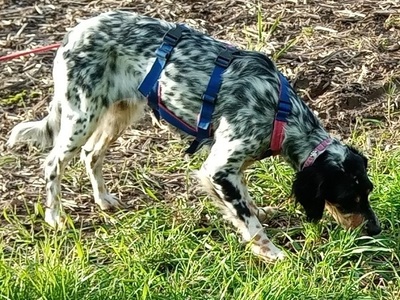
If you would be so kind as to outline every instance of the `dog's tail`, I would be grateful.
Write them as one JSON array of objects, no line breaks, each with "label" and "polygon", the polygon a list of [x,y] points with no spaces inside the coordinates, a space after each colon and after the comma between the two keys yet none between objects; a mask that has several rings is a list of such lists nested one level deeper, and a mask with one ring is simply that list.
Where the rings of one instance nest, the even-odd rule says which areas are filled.
[{"label": "dog's tail", "polygon": [[12,129],[10,136],[7,143],[8,147],[13,147],[17,143],[31,143],[43,149],[47,148],[52,146],[56,136],[58,135],[60,128],[61,107],[59,103],[54,100],[49,104],[49,112],[47,116],[43,119],[39,121],[24,122],[17,125]]}]

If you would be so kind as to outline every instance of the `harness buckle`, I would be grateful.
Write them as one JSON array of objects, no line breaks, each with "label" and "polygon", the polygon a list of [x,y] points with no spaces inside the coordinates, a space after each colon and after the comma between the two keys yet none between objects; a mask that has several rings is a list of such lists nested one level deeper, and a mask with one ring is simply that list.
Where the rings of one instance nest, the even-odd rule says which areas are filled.
[{"label": "harness buckle", "polygon": [[287,119],[289,116],[290,112],[278,111],[276,114],[276,120],[281,121],[287,123]]},{"label": "harness buckle", "polygon": [[202,97],[200,98],[204,101],[211,104],[214,104],[216,97],[214,96],[208,95],[210,94],[203,93]]},{"label": "harness buckle", "polygon": [[288,89],[289,83],[285,76],[284,75],[280,73],[279,75],[280,87],[279,98],[278,107],[276,115],[276,120],[278,120],[287,123],[288,118],[291,113],[292,108],[292,104],[289,97],[289,91]]},{"label": "harness buckle", "polygon": [[280,100],[278,105],[278,109],[276,115],[276,119],[282,121],[287,122],[287,118],[288,118],[291,112],[292,106],[290,102],[285,102],[287,101]]},{"label": "harness buckle", "polygon": [[157,57],[164,60],[168,60],[171,54],[171,51],[172,47],[168,44],[164,43],[158,48],[157,48],[155,53]]},{"label": "harness buckle", "polygon": [[163,42],[174,47],[178,42],[182,35],[182,31],[181,26],[177,25],[175,25],[177,26],[171,29],[165,34],[163,38]]},{"label": "harness buckle", "polygon": [[226,49],[222,51],[215,60],[215,64],[224,68],[227,68],[230,64],[234,58],[233,56],[233,52],[229,49]]}]

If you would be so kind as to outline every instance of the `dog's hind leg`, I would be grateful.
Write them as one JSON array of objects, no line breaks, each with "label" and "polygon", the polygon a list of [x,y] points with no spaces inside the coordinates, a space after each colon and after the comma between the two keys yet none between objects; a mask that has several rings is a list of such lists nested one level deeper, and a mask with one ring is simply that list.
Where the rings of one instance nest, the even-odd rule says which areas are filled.
[{"label": "dog's hind leg", "polygon": [[86,142],[96,124],[97,120],[90,117],[90,114],[94,115],[99,114],[99,111],[84,112],[71,105],[70,102],[64,101],[62,109],[60,131],[54,142],[54,146],[46,158],[44,167],[45,173],[47,199],[46,204],[45,221],[53,227],[62,227],[64,224],[62,217],[62,211],[60,187],[61,180],[65,169],[68,163],[76,154],[80,150],[82,145]]},{"label": "dog's hind leg", "polygon": [[93,189],[95,203],[103,210],[118,206],[123,206],[116,197],[112,195],[107,191],[103,177],[102,168],[104,157],[108,149],[111,145],[123,132],[127,127],[142,117],[144,113],[145,102],[141,103],[130,101],[119,101],[121,102],[114,103],[106,112],[95,130],[86,143],[82,148],[81,157],[82,161],[84,161]]},{"label": "dog's hind leg", "polygon": [[218,201],[217,202],[222,209],[225,215],[241,233],[244,240],[251,243],[251,248],[254,253],[268,259],[280,259],[284,257],[283,252],[276,247],[269,239],[264,231],[260,222],[256,215],[253,202],[248,193],[241,168],[244,162],[252,152],[253,145],[251,139],[232,139],[233,134],[229,134],[229,128],[225,130],[218,129],[215,134],[215,142],[207,159],[204,163],[198,174],[200,179],[205,187]]}]

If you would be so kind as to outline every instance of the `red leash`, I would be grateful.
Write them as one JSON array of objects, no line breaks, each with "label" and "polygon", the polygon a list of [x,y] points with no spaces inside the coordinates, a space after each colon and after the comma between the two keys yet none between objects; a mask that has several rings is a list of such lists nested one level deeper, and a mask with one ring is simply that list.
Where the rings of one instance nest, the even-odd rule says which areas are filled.
[{"label": "red leash", "polygon": [[18,57],[23,56],[30,54],[35,53],[45,52],[52,49],[56,49],[60,47],[61,44],[59,43],[55,44],[52,44],[50,45],[37,48],[23,51],[6,55],[4,56],[0,56],[0,62],[5,61],[11,60]]}]

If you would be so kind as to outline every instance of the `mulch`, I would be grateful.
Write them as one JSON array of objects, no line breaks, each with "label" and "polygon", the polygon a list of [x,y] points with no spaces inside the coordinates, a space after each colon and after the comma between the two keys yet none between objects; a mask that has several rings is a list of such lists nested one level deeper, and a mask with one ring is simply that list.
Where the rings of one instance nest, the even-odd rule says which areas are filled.
[{"label": "mulch", "polygon": [[[262,5],[253,4],[249,1],[224,0],[202,1],[134,0],[130,1],[6,1],[0,7],[0,55],[49,44],[61,41],[66,31],[76,25],[79,20],[94,16],[105,11],[117,9],[133,11],[177,22],[185,22],[214,36],[246,48],[253,47],[274,57],[291,42],[295,43],[277,58],[278,65],[300,92],[307,103],[317,111],[328,127],[345,135],[358,117],[385,121],[389,114],[397,111],[399,98],[397,93],[389,104],[385,96],[387,91],[399,86],[400,74],[400,4],[396,1],[342,1],[338,4],[330,1],[260,1]],[[0,65],[0,98],[6,98],[22,91],[39,91],[43,95],[32,97],[35,105],[42,100],[48,101],[51,94],[47,92],[51,86],[51,68],[54,50],[44,54],[20,58]],[[259,36],[257,20],[259,11],[263,18],[263,34]],[[3,106],[1,112],[19,113],[16,106]],[[276,30],[272,30],[276,19],[280,20]]]},{"label": "mulch", "polygon": [[[244,0],[214,0],[207,1],[185,0],[106,0],[102,1],[60,0],[22,0],[18,1],[0,0],[0,56],[18,51],[60,42],[66,32],[80,21],[106,11],[118,9],[132,11],[177,22],[184,22],[217,38],[229,41],[241,47],[263,51],[276,60],[279,67],[289,78],[304,99],[319,116],[329,130],[342,137],[348,137],[354,127],[360,124],[392,130],[398,130],[400,74],[400,4],[398,0],[330,1],[264,0],[259,2]],[[25,56],[0,64],[0,154],[7,163],[0,164],[0,205],[12,201],[18,204],[36,200],[38,193],[42,193],[43,182],[39,165],[41,157],[35,152],[28,150],[17,158],[4,147],[9,130],[19,121],[43,117],[52,95],[51,69],[55,51],[49,51],[41,54]],[[151,126],[143,125],[142,143],[153,133]],[[25,196],[15,194],[23,189]],[[157,132],[153,139],[162,138]],[[257,22],[260,16],[263,22]]]}]

